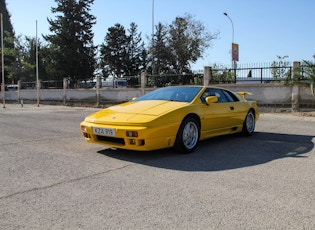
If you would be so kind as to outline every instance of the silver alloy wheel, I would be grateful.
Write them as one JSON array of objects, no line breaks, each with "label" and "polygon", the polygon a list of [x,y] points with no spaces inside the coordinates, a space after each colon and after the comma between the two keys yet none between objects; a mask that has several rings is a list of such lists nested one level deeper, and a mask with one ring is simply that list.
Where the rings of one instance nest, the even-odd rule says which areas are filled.
[{"label": "silver alloy wheel", "polygon": [[255,117],[254,115],[251,111],[247,114],[245,123],[247,132],[248,134],[252,134],[254,132],[255,126]]},{"label": "silver alloy wheel", "polygon": [[196,124],[194,122],[190,121],[185,126],[183,130],[182,138],[184,146],[188,149],[193,149],[196,145],[198,141],[198,128]]}]

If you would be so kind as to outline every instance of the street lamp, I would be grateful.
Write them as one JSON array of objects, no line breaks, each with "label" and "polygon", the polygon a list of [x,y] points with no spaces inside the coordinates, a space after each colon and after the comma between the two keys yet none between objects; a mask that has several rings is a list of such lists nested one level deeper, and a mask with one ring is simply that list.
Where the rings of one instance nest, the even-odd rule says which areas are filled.
[{"label": "street lamp", "polygon": [[[232,25],[232,47],[234,43],[234,25],[232,20],[226,12],[222,13],[229,19]],[[235,69],[235,61],[233,59],[233,49],[231,49],[231,56],[232,64],[232,68]]]},{"label": "street lamp", "polygon": [[222,13],[227,17],[229,17],[227,18],[231,21],[232,27],[232,43],[234,43],[234,25],[232,20],[226,12]]}]

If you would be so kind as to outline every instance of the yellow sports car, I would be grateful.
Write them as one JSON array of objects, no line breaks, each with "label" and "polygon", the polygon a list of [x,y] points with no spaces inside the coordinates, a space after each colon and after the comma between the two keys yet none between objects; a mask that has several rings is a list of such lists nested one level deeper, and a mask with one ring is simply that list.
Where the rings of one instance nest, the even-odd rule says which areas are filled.
[{"label": "yellow sports car", "polygon": [[167,87],[158,89],[140,97],[119,105],[109,107],[87,116],[80,126],[86,141],[105,145],[111,147],[130,150],[145,151],[173,147],[178,151],[184,153],[193,152],[196,148],[199,141],[216,136],[235,133],[242,132],[246,135],[253,135],[256,122],[259,116],[257,105],[256,101],[246,101],[245,96],[250,92],[239,92],[235,93],[222,88],[199,86],[178,86],[176,87]]}]

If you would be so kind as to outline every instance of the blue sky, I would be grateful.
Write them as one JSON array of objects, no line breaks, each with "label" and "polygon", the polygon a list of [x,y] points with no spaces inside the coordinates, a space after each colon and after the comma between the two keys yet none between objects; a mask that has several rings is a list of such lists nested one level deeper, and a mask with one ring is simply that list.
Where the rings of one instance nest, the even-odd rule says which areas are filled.
[{"label": "blue sky", "polygon": [[[212,41],[212,46],[204,52],[204,57],[191,66],[193,70],[199,70],[206,66],[214,63],[223,64],[231,64],[230,52],[232,39],[232,22],[222,13],[227,12],[234,24],[234,42],[239,44],[239,64],[272,62],[277,59],[277,55],[284,56],[289,56],[288,61],[294,61],[311,60],[315,52],[315,21],[314,17],[315,1],[311,0],[290,1],[286,0],[265,0],[261,1],[249,0],[222,0],[218,1],[208,0],[154,0],[154,19],[155,25],[159,22],[170,25],[177,16],[184,16],[187,12],[204,24],[208,32],[220,32],[219,38]],[[115,23],[120,23],[127,29],[132,21],[138,25],[138,31],[142,33],[145,42],[147,43],[146,36],[151,36],[152,30],[152,0],[95,0],[91,12],[98,19],[94,29],[94,41],[96,45],[102,43],[109,27],[114,26]],[[49,34],[49,25],[46,18],[54,19],[55,15],[51,14],[51,7],[56,5],[55,0],[6,0],[8,9],[11,15],[11,21],[17,35],[36,36],[36,19],[38,23],[38,35]]]}]

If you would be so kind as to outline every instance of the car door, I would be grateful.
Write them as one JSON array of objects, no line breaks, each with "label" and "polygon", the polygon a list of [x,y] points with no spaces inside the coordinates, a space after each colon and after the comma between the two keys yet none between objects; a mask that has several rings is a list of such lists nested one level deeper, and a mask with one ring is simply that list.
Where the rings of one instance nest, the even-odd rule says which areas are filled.
[{"label": "car door", "polygon": [[[204,105],[204,109],[203,124],[202,131],[207,135],[205,136],[210,136],[214,134],[225,133],[234,125],[236,121],[232,119],[236,111],[235,110],[236,105],[235,102],[231,102],[225,94],[223,90],[219,89],[211,88],[207,88],[201,97],[201,100]],[[205,99],[208,96],[214,96],[218,97],[218,103],[212,103],[208,105],[206,104]]]}]

